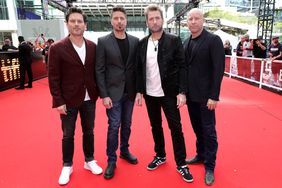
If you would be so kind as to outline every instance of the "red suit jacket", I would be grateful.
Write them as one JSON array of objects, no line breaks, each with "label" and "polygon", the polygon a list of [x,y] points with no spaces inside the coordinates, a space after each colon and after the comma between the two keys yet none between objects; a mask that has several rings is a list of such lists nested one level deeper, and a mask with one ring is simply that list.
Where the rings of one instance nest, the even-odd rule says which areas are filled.
[{"label": "red suit jacket", "polygon": [[96,44],[86,39],[84,39],[86,47],[86,53],[85,64],[82,63],[69,38],[69,36],[51,45],[49,50],[49,54],[48,65],[49,65],[48,74],[49,86],[53,101],[53,108],[66,104],[67,107],[77,107],[83,103],[87,89],[91,100],[96,101],[99,95],[97,86],[96,85],[95,67],[96,57]]}]

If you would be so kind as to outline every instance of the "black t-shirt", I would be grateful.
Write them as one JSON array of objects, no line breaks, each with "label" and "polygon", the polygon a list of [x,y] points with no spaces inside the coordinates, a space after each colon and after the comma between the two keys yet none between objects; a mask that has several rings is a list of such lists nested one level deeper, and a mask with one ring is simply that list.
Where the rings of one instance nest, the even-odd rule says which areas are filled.
[{"label": "black t-shirt", "polygon": [[[129,44],[127,36],[125,39],[120,39],[116,38],[121,54],[123,61],[123,62],[125,66],[128,58],[129,52]],[[127,90],[127,88],[125,84],[124,93],[128,93]]]},{"label": "black t-shirt", "polygon": [[224,48],[225,55],[232,55],[232,51],[231,47],[226,47],[228,48]]},{"label": "black t-shirt", "polygon": [[186,53],[186,57],[189,63],[189,59],[191,58],[191,55],[193,51],[193,49],[197,43],[199,39],[199,37],[197,37],[193,39],[191,38],[188,44],[188,49]]},{"label": "black t-shirt", "polygon": [[[253,53],[255,58],[266,58],[266,49],[264,50],[260,48],[262,47],[259,47],[254,41],[253,46]],[[261,45],[265,46],[266,45],[262,42],[261,41]]]},{"label": "black t-shirt", "polygon": [[118,44],[122,57],[124,64],[126,64],[128,58],[129,48],[129,43],[127,37],[124,39],[120,39],[116,38]]},{"label": "black t-shirt", "polygon": [[241,41],[240,41],[237,46],[236,51],[236,55],[238,56],[242,56],[243,49],[243,45]]},{"label": "black t-shirt", "polygon": [[[269,51],[272,55],[274,57],[279,55],[282,51],[282,45],[279,43],[276,45],[271,44],[269,47]],[[282,60],[282,57],[278,58],[280,59],[276,59],[278,60]]]}]

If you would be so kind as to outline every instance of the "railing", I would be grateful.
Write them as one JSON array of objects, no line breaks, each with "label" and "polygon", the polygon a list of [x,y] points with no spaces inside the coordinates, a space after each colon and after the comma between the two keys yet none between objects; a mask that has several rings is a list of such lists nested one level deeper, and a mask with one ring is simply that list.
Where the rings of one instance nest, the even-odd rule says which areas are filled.
[{"label": "railing", "polygon": [[268,59],[253,58],[243,57],[232,56],[226,55],[225,60],[225,74],[229,75],[229,77],[234,77],[242,79],[259,85],[259,88],[262,88],[262,86],[266,87],[271,88],[277,91],[282,91],[282,61],[280,60],[281,61],[276,60],[272,62]]}]

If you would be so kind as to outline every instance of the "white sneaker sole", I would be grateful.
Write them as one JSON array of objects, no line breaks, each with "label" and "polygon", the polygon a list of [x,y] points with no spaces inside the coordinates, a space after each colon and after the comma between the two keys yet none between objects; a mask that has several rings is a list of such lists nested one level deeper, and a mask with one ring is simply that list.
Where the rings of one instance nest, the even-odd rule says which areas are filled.
[{"label": "white sneaker sole", "polygon": [[[59,178],[58,184],[59,183],[59,185],[65,185],[68,184],[68,182],[70,181],[70,177],[73,171],[73,168],[72,167],[69,174],[69,178],[65,181],[60,180],[61,178]],[[61,177],[61,176],[60,177]]]},{"label": "white sneaker sole", "polygon": [[99,175],[103,173],[103,170],[101,170],[97,172],[98,171],[93,171],[89,168],[87,164],[84,164],[84,168],[87,170],[88,170],[94,174],[97,175]]}]

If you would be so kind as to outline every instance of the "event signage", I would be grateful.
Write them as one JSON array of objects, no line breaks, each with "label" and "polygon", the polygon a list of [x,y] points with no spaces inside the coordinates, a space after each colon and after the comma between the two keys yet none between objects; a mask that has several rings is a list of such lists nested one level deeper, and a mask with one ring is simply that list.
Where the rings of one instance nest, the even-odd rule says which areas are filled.
[{"label": "event signage", "polygon": [[1,66],[0,71],[0,90],[2,90],[10,85],[15,85],[13,84],[19,83],[20,75],[19,65],[18,54],[17,52],[1,52],[0,55],[0,62]]}]

